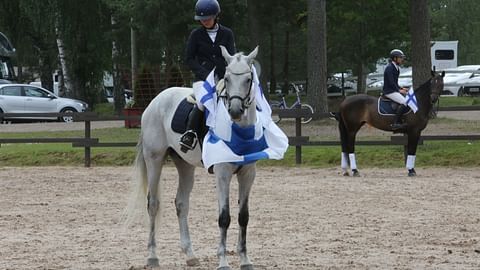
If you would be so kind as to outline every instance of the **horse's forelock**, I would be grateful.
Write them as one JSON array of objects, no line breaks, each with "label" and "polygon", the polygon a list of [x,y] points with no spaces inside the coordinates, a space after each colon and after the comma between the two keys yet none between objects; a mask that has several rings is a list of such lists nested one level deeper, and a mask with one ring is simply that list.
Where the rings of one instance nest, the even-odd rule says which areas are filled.
[{"label": "horse's forelock", "polygon": [[246,73],[251,71],[251,67],[248,63],[246,56],[241,52],[237,53],[233,56],[233,59],[229,64],[226,69],[230,72],[234,74],[241,74]]}]

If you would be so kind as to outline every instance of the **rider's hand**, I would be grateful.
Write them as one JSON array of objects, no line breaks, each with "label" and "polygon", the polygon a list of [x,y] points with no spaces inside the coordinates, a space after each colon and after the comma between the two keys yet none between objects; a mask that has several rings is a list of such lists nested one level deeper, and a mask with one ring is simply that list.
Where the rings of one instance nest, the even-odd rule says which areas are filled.
[{"label": "rider's hand", "polygon": [[407,94],[408,90],[407,88],[402,88],[404,87],[400,88],[399,92],[404,95]]}]

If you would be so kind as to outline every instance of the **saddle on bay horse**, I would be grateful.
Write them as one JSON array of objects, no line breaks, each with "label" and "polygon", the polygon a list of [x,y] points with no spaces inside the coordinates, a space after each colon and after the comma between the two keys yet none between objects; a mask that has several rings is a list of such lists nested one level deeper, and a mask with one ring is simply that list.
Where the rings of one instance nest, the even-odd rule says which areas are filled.
[{"label": "saddle on bay horse", "polygon": [[[385,96],[381,95],[378,99],[378,112],[380,115],[389,116],[394,116],[396,113],[396,111],[400,105],[396,102],[392,100]],[[407,105],[402,111],[402,115],[404,115],[409,113],[412,111]]]}]

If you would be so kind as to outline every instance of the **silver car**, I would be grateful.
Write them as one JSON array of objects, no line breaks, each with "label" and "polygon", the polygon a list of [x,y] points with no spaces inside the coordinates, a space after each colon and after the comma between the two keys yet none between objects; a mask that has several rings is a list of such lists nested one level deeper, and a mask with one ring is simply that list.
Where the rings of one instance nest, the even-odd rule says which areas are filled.
[{"label": "silver car", "polygon": [[[62,98],[43,88],[26,84],[2,84],[0,87],[0,113],[48,113],[71,112],[83,112],[87,110],[88,104],[82,101],[66,98]],[[58,120],[66,122],[72,122],[73,118],[70,116],[58,117]],[[22,119],[55,119],[57,118],[39,117],[21,117]],[[20,117],[14,117],[19,120]]]}]

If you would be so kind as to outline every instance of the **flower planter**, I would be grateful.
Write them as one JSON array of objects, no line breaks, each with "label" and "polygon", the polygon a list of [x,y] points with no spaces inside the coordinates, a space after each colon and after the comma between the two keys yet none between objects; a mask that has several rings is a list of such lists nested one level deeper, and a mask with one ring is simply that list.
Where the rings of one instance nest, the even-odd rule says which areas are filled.
[{"label": "flower planter", "polygon": [[143,109],[139,108],[124,108],[123,112],[124,116],[125,116],[130,118],[125,119],[125,127],[128,128],[137,128],[141,126],[141,116],[143,112]]}]

